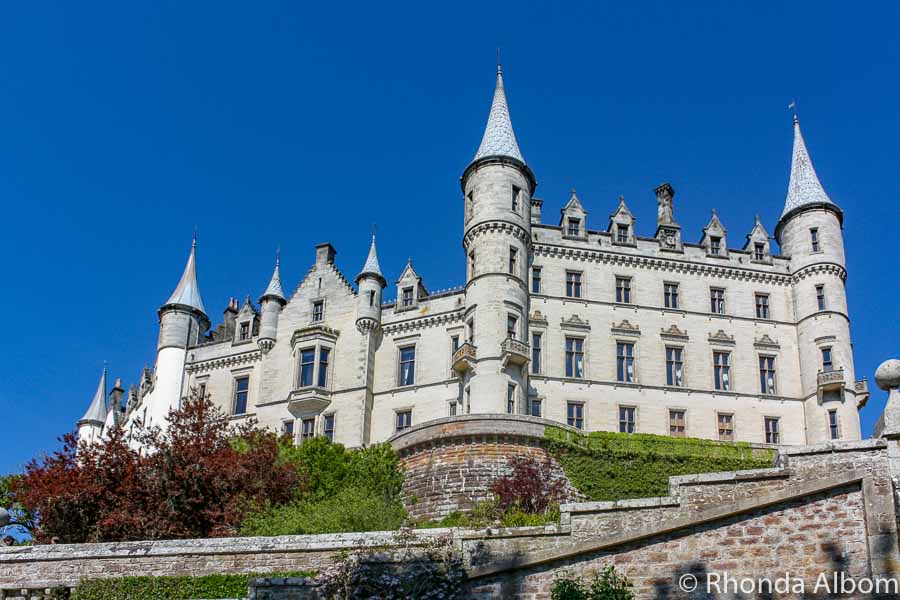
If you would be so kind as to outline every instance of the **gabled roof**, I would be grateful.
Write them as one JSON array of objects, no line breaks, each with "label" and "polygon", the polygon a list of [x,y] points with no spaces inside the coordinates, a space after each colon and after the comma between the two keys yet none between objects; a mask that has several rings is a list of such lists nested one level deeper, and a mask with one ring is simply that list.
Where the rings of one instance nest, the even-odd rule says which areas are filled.
[{"label": "gabled roof", "polygon": [[561,210],[562,213],[565,213],[569,211],[578,211],[586,215],[586,212],[579,198],[578,198],[576,190],[572,188],[570,198],[566,204]]},{"label": "gabled roof", "polygon": [[799,120],[794,116],[794,136],[790,179],[782,218],[792,211],[805,205],[828,204],[837,207],[831,200],[820,183],[810,158],[799,124]]},{"label": "gabled roof", "polygon": [[282,301],[282,303],[286,302],[280,277],[280,253],[276,255],[276,261],[274,270],[268,286],[260,298],[261,303],[263,299],[270,298]]},{"label": "gabled roof", "polygon": [[748,243],[756,238],[756,240],[763,239],[767,242],[770,236],[762,224],[758,213],[755,216],[755,222],[753,227],[750,232],[746,235]]},{"label": "gabled roof", "polygon": [[206,312],[200,294],[196,272],[196,236],[192,243],[191,250],[183,273],[179,282],[174,291],[165,304],[166,305],[178,305],[190,307],[206,315]]},{"label": "gabled roof", "polygon": [[525,161],[519,149],[511,121],[505,93],[502,75],[502,67],[498,65],[494,96],[488,119],[480,146],[472,162],[488,157],[499,156],[514,158],[525,165]]},{"label": "gabled roof", "polygon": [[412,263],[412,259],[410,257],[406,266],[397,281],[397,285],[404,283],[414,282],[418,284],[420,291],[419,297],[425,296],[428,294],[421,277],[415,270]]},{"label": "gabled roof", "polygon": [[85,424],[96,424],[103,425],[106,421],[108,413],[106,399],[107,369],[104,367],[98,386],[90,405],[82,418],[78,421],[78,425]]}]

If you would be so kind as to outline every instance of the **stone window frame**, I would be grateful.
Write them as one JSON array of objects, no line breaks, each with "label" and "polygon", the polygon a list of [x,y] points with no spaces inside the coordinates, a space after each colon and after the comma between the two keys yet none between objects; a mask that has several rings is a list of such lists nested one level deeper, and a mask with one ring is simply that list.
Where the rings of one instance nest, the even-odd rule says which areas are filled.
[{"label": "stone window frame", "polygon": [[[637,339],[627,339],[615,336],[612,340],[612,346],[613,354],[615,358],[614,363],[614,374],[613,379],[616,383],[631,384],[639,384],[639,373],[638,346]],[[632,357],[633,363],[633,381],[624,381],[618,379],[618,344],[625,344],[633,346],[633,353]]]},{"label": "stone window frame", "polygon": [[[781,415],[764,414],[762,417],[763,421],[763,435],[764,443],[774,445],[781,445],[783,442],[783,431],[781,427]],[[770,420],[774,421],[776,426],[774,432],[777,437],[777,441],[772,442],[768,441],[769,436],[768,423]]]},{"label": "stone window frame", "polygon": [[[664,376],[665,380],[663,385],[667,388],[678,389],[684,389],[688,387],[687,382],[687,344],[684,343],[664,341]],[[675,374],[673,370],[673,383],[668,384],[668,359],[667,357],[669,349],[675,349],[680,350],[681,362],[681,385],[675,384]]]},{"label": "stone window frame", "polygon": [[[588,332],[575,332],[565,331],[563,338],[563,378],[580,381],[589,379],[588,367],[589,361],[589,339]],[[567,343],[570,338],[573,339],[578,339],[582,341],[582,375],[578,376],[574,375],[575,368],[575,364],[573,361],[573,376],[566,375],[566,370],[567,360],[566,356],[567,350]]]},{"label": "stone window frame", "polygon": [[[707,306],[710,314],[717,316],[728,316],[727,307],[727,288],[719,285],[709,285],[708,302]],[[722,312],[714,312],[712,303],[713,299],[713,293],[716,291],[721,291],[722,295],[721,300]]]},{"label": "stone window frame", "polygon": [[[457,325],[446,329],[449,349],[448,356],[448,362],[447,367],[451,377],[456,375],[455,371],[453,371],[453,357],[457,349],[465,343],[468,343],[466,336],[465,325]],[[456,337],[458,344],[456,348],[454,348],[454,337]]]},{"label": "stone window frame", "polygon": [[[506,407],[507,409],[506,414],[510,414],[512,415],[519,414],[520,396],[519,392],[520,386],[513,380],[508,380],[507,383]],[[509,403],[511,399],[513,411],[509,412]],[[512,391],[512,396],[510,399],[510,391]]]},{"label": "stone window frame", "polygon": [[524,204],[520,201],[522,189],[512,183],[511,188],[511,212],[512,212],[518,215],[520,214],[521,206]]},{"label": "stone window frame", "polygon": [[[395,380],[397,388],[411,388],[416,386],[417,377],[416,368],[416,364],[418,361],[418,345],[419,339],[418,336],[412,339],[406,338],[402,340],[395,340],[396,348],[396,357]],[[402,363],[401,361],[402,351],[409,348],[413,348],[414,352],[412,364],[413,364],[413,370],[412,383],[406,384],[402,383],[401,373]]]},{"label": "stone window frame", "polygon": [[[334,356],[335,350],[335,341],[327,341],[318,337],[312,337],[305,343],[297,343],[293,351],[294,355],[294,365],[295,375],[293,379],[293,390],[297,390],[313,388],[331,389],[335,364]],[[313,362],[312,383],[308,385],[301,385],[302,367],[302,351],[313,349]],[[327,363],[325,377],[325,386],[320,386],[321,348],[327,349],[329,353],[329,359]]]},{"label": "stone window frame", "polygon": [[[250,414],[252,388],[252,377],[253,367],[246,367],[237,369],[231,371],[232,381],[232,387],[229,411],[231,416],[245,416]],[[237,405],[238,383],[238,379],[247,378],[246,402],[245,411],[241,413],[236,412]]]},{"label": "stone window frame", "polygon": [[[612,243],[618,245],[633,245],[633,240],[632,225],[629,223],[618,221],[614,221],[613,225],[614,225],[612,233]],[[625,228],[625,240],[620,239],[620,228]]]},{"label": "stone window frame", "polygon": [[[528,411],[527,416],[530,416],[538,418],[544,418],[545,398],[541,396],[528,397],[528,405],[527,407]],[[540,408],[540,415],[534,415],[534,407],[535,401]]]},{"label": "stone window frame", "polygon": [[[236,335],[236,343],[244,343],[251,342],[253,337],[252,326],[252,320],[245,320],[238,323]],[[246,327],[246,337],[244,335]]]},{"label": "stone window frame", "polygon": [[[570,299],[581,300],[586,299],[586,283],[585,270],[566,269],[563,284],[563,297]],[[579,294],[578,296],[572,295],[573,296],[568,295],[568,280],[569,274],[575,274],[580,276],[578,283]],[[575,290],[573,282],[573,292]]]},{"label": "stone window frame", "polygon": [[[543,265],[537,265],[531,264],[531,278],[529,284],[529,289],[531,294],[543,294],[543,280],[542,276],[543,272]],[[537,282],[538,291],[534,291],[535,283]],[[535,277],[535,273],[537,273],[537,277]]]},{"label": "stone window frame", "polygon": [[752,260],[755,262],[764,262],[768,254],[766,250],[766,246],[765,242],[758,241],[754,241],[752,251]]},{"label": "stone window frame", "polygon": [[[584,226],[583,219],[579,217],[566,214],[564,236],[567,237],[583,237]],[[575,225],[573,233],[573,224]]]},{"label": "stone window frame", "polygon": [[508,275],[515,277],[520,277],[520,253],[519,248],[511,244],[509,246]]},{"label": "stone window frame", "polygon": [[[667,310],[683,310],[681,307],[681,289],[680,282],[665,280],[663,282],[662,290],[663,298],[662,307]],[[675,290],[674,296],[676,301],[674,306],[668,306],[666,303],[668,295],[667,290],[667,286],[674,286]]]},{"label": "stone window frame", "polygon": [[[615,431],[621,433],[639,433],[639,408],[637,404],[627,404],[629,403],[622,404],[616,403],[615,424]],[[633,411],[633,432],[622,432],[622,419],[621,417],[623,409],[629,409]]]},{"label": "stone window frame", "polygon": [[[395,435],[404,431],[411,429],[413,425],[415,410],[414,406],[410,405],[408,406],[398,407],[393,410],[393,430]],[[409,424],[401,430],[398,426],[399,414],[409,413]]]},{"label": "stone window frame", "polygon": [[[281,423],[280,434],[282,436],[286,435],[290,435],[293,443],[296,443],[296,430],[295,432],[296,418],[292,418],[286,419],[281,419]],[[290,425],[291,432],[285,431],[289,428],[286,427],[289,423]]]},{"label": "stone window frame", "polygon": [[[823,344],[818,347],[821,359],[821,372],[832,372],[839,369],[835,366],[835,359],[834,346],[831,344]],[[830,362],[826,363],[826,351]],[[830,363],[830,369],[825,367]]]},{"label": "stone window frame", "polygon": [[337,425],[336,409],[320,414],[319,418],[321,429],[320,435],[328,438],[326,424],[329,417],[332,419],[332,430],[330,439],[333,443]]},{"label": "stone window frame", "polygon": [[[408,285],[401,288],[401,296],[398,300],[401,309],[406,310],[415,308],[416,304],[416,295],[415,284],[411,285]],[[406,293],[409,292],[409,304],[406,303]]]},{"label": "stone window frame", "polygon": [[[712,347],[710,356],[712,369],[712,390],[715,392],[734,392],[735,388],[734,373],[735,373],[733,357],[734,352],[731,348],[723,347]],[[728,377],[728,389],[720,388],[716,387],[716,354],[722,354],[727,356]]]},{"label": "stone window frame", "polygon": [[[772,372],[774,375],[774,393],[773,393],[760,389],[759,394],[760,396],[771,397],[777,396],[780,388],[780,385],[778,371],[778,353],[773,349],[768,349],[765,351],[756,353],[757,362],[756,363],[757,383],[761,383],[761,378],[762,374],[760,366],[760,358],[772,358],[773,362]],[[768,389],[768,384],[765,388]]]},{"label": "stone window frame", "polygon": [[[475,249],[471,249],[466,257],[467,265],[468,279],[471,280],[476,276],[476,253]],[[399,298],[398,301],[399,304]]]},{"label": "stone window frame", "polygon": [[448,417],[454,417],[460,414],[459,408],[460,404],[459,398],[453,398],[446,401],[447,408],[446,412]]},{"label": "stone window frame", "polygon": [[[507,311],[507,316],[506,337],[516,340],[522,340],[521,331],[521,315],[511,311]],[[511,322],[513,326],[511,330],[510,326]]]},{"label": "stone window frame", "polygon": [[[826,410],[826,433],[828,441],[836,441],[842,439],[843,429],[841,421],[841,416],[839,410],[836,408],[831,408]],[[831,421],[831,414],[836,418],[833,427]],[[834,429],[834,435],[832,432],[832,426]]]},{"label": "stone window frame", "polygon": [[[529,341],[532,344],[530,349],[532,354],[528,372],[533,375],[541,375],[547,372],[547,362],[548,356],[545,351],[546,329],[532,328],[529,331],[531,338]],[[539,353],[538,367],[535,371],[534,367],[535,363],[533,359],[533,354],[536,349]],[[540,344],[536,347],[533,340],[536,335],[540,340]]]},{"label": "stone window frame", "polygon": [[[771,293],[766,292],[753,291],[754,318],[758,320],[774,320],[772,314]],[[760,316],[760,310],[761,305],[765,310],[765,316]],[[765,299],[765,304],[760,304],[759,299]]]},{"label": "stone window frame", "polygon": [[465,222],[467,223],[471,220],[474,215],[474,191],[469,191],[464,198],[464,204]]},{"label": "stone window frame", "polygon": [[[715,423],[716,431],[716,440],[721,441],[737,441],[736,429],[737,430],[735,412],[715,411],[716,419]],[[720,426],[720,422],[719,418],[721,416],[727,416],[731,417],[731,439],[724,439],[721,437]]]},{"label": "stone window frame", "polygon": [[828,305],[827,300],[825,293],[825,283],[814,284],[814,288],[816,295],[816,302],[817,312],[821,312],[827,310]]},{"label": "stone window frame", "polygon": [[[310,323],[318,324],[325,322],[326,306],[326,298],[314,298],[310,300]],[[319,319],[316,319],[316,306],[321,304],[321,314]]]},{"label": "stone window frame", "polygon": [[819,227],[810,227],[809,230],[810,254],[816,254],[823,253],[821,237],[819,234]]},{"label": "stone window frame", "polygon": [[[306,415],[299,418],[300,424],[298,435],[298,440],[301,444],[306,441],[314,439],[317,435],[317,430],[318,426],[317,419],[317,415],[314,414],[310,415]],[[311,430],[307,433],[304,429],[306,422],[312,422]]]},{"label": "stone window frame", "polygon": [[[636,286],[634,285],[635,279],[632,275],[624,275],[614,274],[614,302],[617,304],[621,304],[632,305],[636,304]],[[627,292],[628,300],[620,300],[619,295],[619,285],[620,281],[627,283],[621,289]]]},{"label": "stone window frame", "polygon": [[707,250],[708,255],[714,257],[722,257],[727,255],[723,252],[723,248],[724,236],[709,235],[709,244]]},{"label": "stone window frame", "polygon": [[212,395],[209,391],[210,374],[206,372],[206,374],[195,376],[189,387],[189,393],[192,388],[196,388],[198,397],[203,398],[206,394]]},{"label": "stone window frame", "polygon": [[[566,399],[565,420],[566,425],[574,428],[580,431],[589,431],[588,418],[588,412],[587,408],[588,404],[588,400],[574,399]],[[569,406],[581,406],[581,415],[582,427],[580,428],[569,424]]]},{"label": "stone window frame", "polygon": [[[667,406],[667,427],[668,431],[667,435],[671,437],[685,438],[689,436],[688,431],[689,433],[688,417],[689,411],[686,407],[678,406]],[[679,412],[683,413],[682,419],[683,419],[682,425],[684,430],[681,435],[673,435],[672,430],[672,412]]]}]

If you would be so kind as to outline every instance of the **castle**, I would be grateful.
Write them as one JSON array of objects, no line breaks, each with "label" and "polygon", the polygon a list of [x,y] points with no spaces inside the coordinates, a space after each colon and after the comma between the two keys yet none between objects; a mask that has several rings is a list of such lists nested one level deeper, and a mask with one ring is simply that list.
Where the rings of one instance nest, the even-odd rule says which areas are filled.
[{"label": "castle", "polygon": [[337,267],[332,245],[317,245],[314,262],[289,298],[283,290],[278,262],[258,302],[229,300],[222,323],[214,328],[200,296],[196,271],[196,240],[176,289],[159,310],[160,327],[155,364],[127,394],[118,380],[107,395],[106,371],[78,428],[80,438],[90,442],[114,425],[165,424],[165,415],[194,389],[208,396],[234,421],[250,418],[301,440],[323,435],[351,447],[380,442],[423,422],[464,414],[509,413],[538,417],[588,431],[605,430],[789,445],[860,439],[859,409],[868,399],[867,384],[855,376],[845,288],[846,273],[841,210],[827,195],[817,177],[795,116],[792,164],[784,210],[773,232],[781,252],[775,253],[766,229],[758,218],[739,247],[714,210],[698,244],[685,242],[674,212],[675,191],[668,183],[657,187],[658,218],[654,237],[638,236],[635,219],[623,198],[606,221],[592,223],[574,190],[556,223],[544,223],[534,175],[519,148],[511,123],[500,67],[482,144],[462,175],[462,239],[467,270],[465,286],[432,294],[410,261],[394,284],[396,301],[383,301],[389,283],[379,264],[374,234],[369,254],[353,283]]}]

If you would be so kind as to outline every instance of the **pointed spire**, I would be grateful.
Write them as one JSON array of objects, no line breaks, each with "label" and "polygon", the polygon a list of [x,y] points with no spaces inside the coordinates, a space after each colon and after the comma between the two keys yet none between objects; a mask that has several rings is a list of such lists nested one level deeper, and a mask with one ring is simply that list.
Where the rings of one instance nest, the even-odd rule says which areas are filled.
[{"label": "pointed spire", "polygon": [[362,270],[356,278],[357,282],[365,275],[370,275],[379,278],[383,281],[386,281],[381,271],[377,256],[375,226],[373,225],[372,239],[369,252],[365,263]]},{"label": "pointed spire", "polygon": [[790,179],[782,217],[801,206],[817,204],[829,204],[835,206],[823,188],[814,169],[801,132],[798,119],[795,112],[794,117],[794,138]]},{"label": "pointed spire", "polygon": [[195,232],[193,239],[190,253],[183,273],[175,290],[165,304],[168,305],[180,305],[187,306],[199,311],[205,315],[206,312],[202,302],[197,281],[196,270],[196,253],[197,237]]},{"label": "pointed spire", "polygon": [[280,278],[280,247],[276,253],[276,258],[275,267],[269,283],[264,293],[260,298],[260,302],[267,298],[271,298],[285,302],[285,298],[282,285]]},{"label": "pointed spire", "polygon": [[491,156],[503,156],[513,158],[525,164],[525,160],[520,152],[512,126],[503,83],[502,68],[498,60],[496,85],[492,104],[481,144],[472,162]]},{"label": "pointed spire", "polygon": [[106,401],[107,371],[105,365],[98,386],[91,403],[83,417],[79,420],[78,425],[90,423],[103,425],[107,418],[108,413]]}]

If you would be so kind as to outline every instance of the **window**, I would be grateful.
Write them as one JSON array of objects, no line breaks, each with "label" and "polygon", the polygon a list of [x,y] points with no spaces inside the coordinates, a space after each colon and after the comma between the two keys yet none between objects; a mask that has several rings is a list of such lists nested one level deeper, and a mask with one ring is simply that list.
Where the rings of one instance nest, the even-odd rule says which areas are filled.
[{"label": "window", "polygon": [[507,337],[514,339],[517,337],[517,324],[518,320],[516,316],[509,314],[507,320]]},{"label": "window", "polygon": [[466,218],[467,222],[473,215],[473,204],[474,206],[473,197],[473,192],[469,192],[466,197],[465,210]]},{"label": "window", "polygon": [[293,419],[289,420],[282,421],[282,426],[281,430],[283,436],[289,436],[293,439],[294,431],[294,420]]},{"label": "window", "polygon": [[476,275],[476,255],[473,250],[469,255],[469,273],[470,279]]},{"label": "window", "polygon": [[204,381],[199,383],[197,387],[198,397],[202,399],[207,397],[207,382]]},{"label": "window", "polygon": [[318,301],[313,303],[312,320],[314,322],[319,322],[323,320],[324,316],[324,301]]},{"label": "window", "polygon": [[468,341],[474,344],[475,328],[475,324],[474,317],[468,321]]},{"label": "window", "polygon": [[624,224],[617,224],[616,229],[616,242],[621,243],[627,243],[629,236],[629,226]]},{"label": "window", "polygon": [[635,407],[619,407],[619,432],[626,433],[635,433]]},{"label": "window", "polygon": [[519,212],[519,198],[520,190],[517,186],[512,186],[511,209],[515,212]]},{"label": "window", "polygon": [[250,322],[243,322],[240,324],[239,337],[239,341],[245,341],[251,339],[250,332]]},{"label": "window", "polygon": [[725,290],[720,288],[711,288],[710,293],[710,309],[713,314],[725,314]]},{"label": "window", "polygon": [[775,356],[759,356],[760,383],[760,390],[762,394],[774,395],[776,392],[776,383],[775,360]]},{"label": "window", "polygon": [[541,373],[541,350],[542,334],[536,333],[532,335],[532,353],[531,370],[532,374],[537,374]]},{"label": "window", "polygon": [[459,348],[460,346],[460,336],[458,335],[455,335],[451,336],[451,354],[455,353]]},{"label": "window", "polygon": [[368,291],[367,296],[368,294],[368,298],[369,306],[374,306],[375,296],[375,291]]},{"label": "window", "polygon": [[685,437],[685,410],[669,410],[669,431],[671,436],[676,437]]},{"label": "window", "polygon": [[716,390],[726,391],[730,391],[730,353],[726,352],[713,352],[714,364],[714,386]]},{"label": "window", "polygon": [[582,297],[582,272],[566,271],[566,297],[578,298]]},{"label": "window", "polygon": [[234,415],[246,414],[247,410],[247,405],[249,390],[249,377],[246,376],[235,378],[234,407]]},{"label": "window", "polygon": [[513,384],[508,384],[507,391],[507,414],[514,414],[516,411],[516,386]]},{"label": "window", "polygon": [[567,235],[576,237],[580,236],[580,219],[570,217],[567,220]]},{"label": "window", "polygon": [[766,443],[777,444],[780,442],[779,419],[775,417],[765,417],[765,435]]},{"label": "window", "polygon": [[415,379],[415,356],[416,350],[415,346],[400,348],[399,384],[400,386],[414,385]]},{"label": "window", "polygon": [[400,411],[396,413],[396,431],[399,432],[411,428],[411,410],[406,410],[404,411]]},{"label": "window", "polygon": [[330,441],[334,442],[335,418],[335,414],[328,414],[323,417],[324,421],[324,425],[323,432],[325,437]]},{"label": "window", "polygon": [[623,303],[631,303],[631,279],[624,277],[616,277],[616,302]]},{"label": "window", "polygon": [[305,418],[301,420],[301,442],[315,437],[315,420],[314,416],[309,418]]},{"label": "window", "polygon": [[809,230],[810,232],[811,248],[812,252],[818,252],[821,250],[820,245],[818,232],[818,228],[812,228]]},{"label": "window", "polygon": [[754,260],[760,261],[764,260],[765,256],[765,244],[756,242],[754,245]]},{"label": "window", "polygon": [[541,267],[532,267],[532,293],[537,294],[541,293]]},{"label": "window", "polygon": [[824,285],[817,285],[815,286],[817,302],[818,310],[823,311],[826,307]]},{"label": "window", "polygon": [[677,309],[679,308],[678,283],[664,283],[664,304],[666,308]]},{"label": "window", "polygon": [[449,412],[449,416],[453,417],[457,415],[457,402],[450,402],[448,406]]},{"label": "window", "polygon": [[300,373],[299,382],[299,387],[305,387],[312,386],[314,381],[315,357],[315,348],[301,349]]},{"label": "window", "polygon": [[830,439],[834,440],[839,439],[840,435],[839,433],[838,416],[836,408],[828,411],[828,417],[829,431]]},{"label": "window", "polygon": [[584,404],[577,402],[567,402],[567,424],[571,427],[581,430],[584,429]]},{"label": "window", "polygon": [[565,361],[566,377],[580,378],[584,376],[584,353],[583,348],[584,340],[580,338],[566,337],[565,342],[566,346]]},{"label": "window", "polygon": [[832,357],[832,347],[826,347],[821,349],[822,359],[823,371],[830,372],[834,370],[834,367]]},{"label": "window", "polygon": [[718,429],[718,439],[722,441],[734,441],[734,420],[732,414],[723,414],[721,413],[717,415]]},{"label": "window", "polygon": [[531,416],[536,417],[542,417],[542,400],[538,399],[532,399],[531,404]]},{"label": "window", "polygon": [[509,262],[508,271],[510,274],[517,275],[517,266],[518,252],[516,248],[510,247],[509,252]]},{"label": "window", "polygon": [[617,342],[617,381],[632,383],[635,381],[634,365],[634,344],[625,342]]},{"label": "window", "polygon": [[683,363],[682,359],[683,349],[676,347],[666,347],[666,371],[667,385],[678,387],[683,387]]},{"label": "window", "polygon": [[319,355],[318,378],[318,386],[324,388],[326,387],[327,381],[327,375],[329,360],[330,350],[326,348],[320,348]]},{"label": "window", "polygon": [[710,255],[720,255],[721,251],[721,237],[710,236]]},{"label": "window", "polygon": [[770,319],[769,302],[769,298],[768,294],[755,294],[756,318],[763,319]]},{"label": "window", "polygon": [[402,290],[402,307],[409,307],[413,306],[413,299],[414,301],[413,292],[414,292],[413,287],[407,287]]}]

